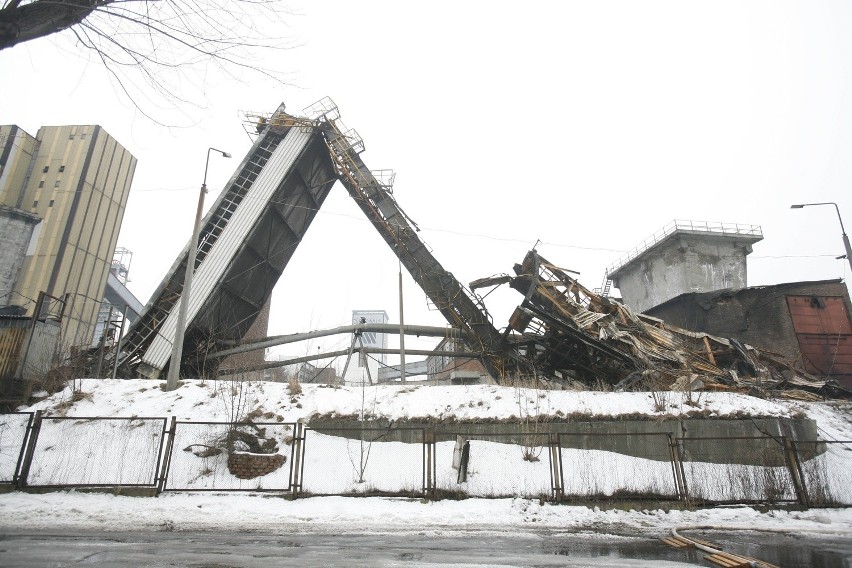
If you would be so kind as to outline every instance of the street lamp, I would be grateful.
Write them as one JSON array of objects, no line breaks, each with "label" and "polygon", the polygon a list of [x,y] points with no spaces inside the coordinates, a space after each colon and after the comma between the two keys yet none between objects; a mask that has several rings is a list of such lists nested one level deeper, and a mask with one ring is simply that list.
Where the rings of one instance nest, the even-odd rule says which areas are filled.
[{"label": "street lamp", "polygon": [[845,230],[839,208],[837,204],[833,202],[826,202],[822,203],[815,203],[797,204],[791,205],[791,209],[800,209],[809,206],[829,205],[833,205],[836,209],[841,228],[843,241],[845,249],[847,261],[849,262],[850,268],[852,268],[852,247],[850,247],[850,242]]},{"label": "street lamp", "polygon": [[176,389],[178,381],[185,333],[187,312],[193,275],[194,271],[205,195],[207,191],[206,180],[209,166],[210,152],[214,151],[229,159],[232,155],[227,152],[210,147],[207,152],[204,177],[200,192],[192,236],[189,246],[183,289],[181,295],[177,322],[174,335],[172,353],[170,361],[166,387],[167,392]]}]

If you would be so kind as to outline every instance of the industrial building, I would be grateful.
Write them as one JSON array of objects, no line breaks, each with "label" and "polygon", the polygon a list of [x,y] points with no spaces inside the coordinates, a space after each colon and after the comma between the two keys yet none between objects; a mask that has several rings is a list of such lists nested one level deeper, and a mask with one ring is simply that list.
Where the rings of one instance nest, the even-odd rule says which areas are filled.
[{"label": "industrial building", "polygon": [[768,286],[748,287],[746,258],[755,243],[763,238],[761,228],[755,225],[677,220],[671,223],[630,252],[608,270],[604,288],[611,284],[619,288],[623,302],[635,310],[686,329],[734,339],[768,353],[781,356],[797,369],[825,379],[832,379],[852,388],[852,310],[847,287],[840,280],[785,283]]},{"label": "industrial building", "polygon": [[0,277],[4,306],[18,306],[20,315],[32,316],[41,293],[63,300],[62,348],[89,346],[92,342],[100,308],[105,294],[117,240],[137,162],[136,158],[101,127],[96,125],[42,126],[34,137],[16,125],[0,126],[0,205],[4,206],[0,220],[0,232],[5,244],[11,234],[19,237],[12,248],[4,247]]}]

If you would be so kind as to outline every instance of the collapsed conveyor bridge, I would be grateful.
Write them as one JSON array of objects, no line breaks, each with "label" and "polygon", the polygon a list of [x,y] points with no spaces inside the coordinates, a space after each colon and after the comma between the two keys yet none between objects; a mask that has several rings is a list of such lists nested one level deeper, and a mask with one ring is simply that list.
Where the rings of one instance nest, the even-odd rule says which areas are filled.
[{"label": "collapsed conveyor bridge", "polygon": [[480,353],[489,371],[498,379],[505,374],[505,361],[500,352],[501,335],[494,327],[483,304],[434,258],[417,234],[418,229],[397,204],[388,185],[379,180],[364,163],[360,155],[365,146],[357,133],[342,126],[336,106],[327,98],[306,110],[304,118],[286,114],[283,103],[275,113],[258,121],[255,142],[204,219],[198,242],[191,297],[183,298],[182,291],[190,243],[182,251],[138,319],[128,331],[118,358],[125,375],[157,378],[169,366],[180,301],[189,301],[181,374],[185,376],[214,376],[219,360],[207,355],[241,340],[269,298],[276,283],[334,184],[338,179],[447,321],[464,332],[471,350]]}]

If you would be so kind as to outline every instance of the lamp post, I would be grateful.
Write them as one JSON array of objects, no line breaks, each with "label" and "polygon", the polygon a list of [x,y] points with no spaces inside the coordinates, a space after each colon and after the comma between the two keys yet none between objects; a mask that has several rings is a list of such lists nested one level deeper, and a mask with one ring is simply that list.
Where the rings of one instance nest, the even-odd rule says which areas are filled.
[{"label": "lamp post", "polygon": [[815,203],[797,204],[791,205],[791,209],[800,209],[808,206],[831,205],[835,207],[841,227],[842,235],[842,239],[844,244],[847,261],[852,269],[852,247],[850,247],[850,243],[848,235],[846,234],[839,208],[837,204],[833,202],[825,202],[823,203]]},{"label": "lamp post", "polygon": [[207,152],[204,177],[200,192],[192,236],[189,246],[183,289],[181,295],[177,322],[174,335],[172,353],[170,361],[166,387],[167,392],[176,389],[178,383],[186,325],[187,312],[196,258],[205,195],[207,191],[206,181],[211,150],[217,152],[226,158],[230,158],[232,154],[210,147]]}]

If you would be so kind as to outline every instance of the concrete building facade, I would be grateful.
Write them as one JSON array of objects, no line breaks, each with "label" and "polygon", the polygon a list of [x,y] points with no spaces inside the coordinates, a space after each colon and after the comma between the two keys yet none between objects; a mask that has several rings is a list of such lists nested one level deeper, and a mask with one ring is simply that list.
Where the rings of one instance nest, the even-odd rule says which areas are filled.
[{"label": "concrete building facade", "polygon": [[0,204],[18,209],[42,219],[41,227],[22,263],[14,288],[17,297],[31,314],[40,291],[56,297],[69,297],[63,332],[64,347],[87,346],[91,343],[137,160],[99,125],[76,125],[71,126],[44,126],[34,138],[16,126],[0,126]]},{"label": "concrete building facade", "polygon": [[747,286],[747,272],[746,257],[752,250],[752,245],[763,238],[760,226],[679,220],[672,223],[648,239],[607,270],[607,278],[620,290],[623,302],[636,311],[643,312],[681,294],[692,292],[706,292],[729,288],[743,288]]},{"label": "concrete building facade", "polygon": [[39,226],[41,218],[16,208],[0,205],[0,308],[16,304],[14,292],[14,286],[24,260],[33,240],[34,230]]}]

